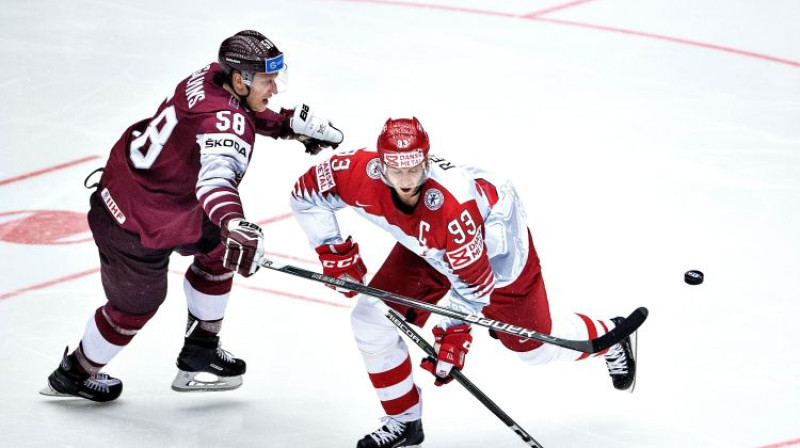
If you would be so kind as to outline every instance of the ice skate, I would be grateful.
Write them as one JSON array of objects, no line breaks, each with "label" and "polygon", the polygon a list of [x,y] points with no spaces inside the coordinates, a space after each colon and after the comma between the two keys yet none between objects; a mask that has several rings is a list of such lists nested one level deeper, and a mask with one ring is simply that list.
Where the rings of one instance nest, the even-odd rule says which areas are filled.
[{"label": "ice skate", "polygon": [[172,383],[172,389],[179,392],[208,391],[223,391],[235,389],[241,386],[243,382],[242,377],[246,370],[246,363],[242,360],[234,357],[228,352],[219,347],[219,336],[202,338],[186,338],[184,346],[179,355],[176,363],[179,371]]},{"label": "ice skate", "polygon": [[68,355],[68,348],[66,348],[60,365],[48,378],[48,385],[39,392],[43,395],[57,397],[75,397],[82,398],[97,402],[106,402],[115,400],[122,393],[122,382],[118,379],[104,373],[88,374],[79,369],[73,355]]},{"label": "ice skate", "polygon": [[[618,344],[611,347],[608,352],[604,355],[608,370],[615,388],[619,390],[633,392],[635,386],[636,374],[637,338],[637,332],[633,334]],[[622,316],[610,319],[617,325],[623,320]]]},{"label": "ice skate", "polygon": [[382,418],[383,426],[370,434],[367,435],[358,442],[357,448],[374,448],[421,447],[424,440],[424,436],[421,419],[416,420],[409,422],[402,422],[391,417],[387,416]]}]

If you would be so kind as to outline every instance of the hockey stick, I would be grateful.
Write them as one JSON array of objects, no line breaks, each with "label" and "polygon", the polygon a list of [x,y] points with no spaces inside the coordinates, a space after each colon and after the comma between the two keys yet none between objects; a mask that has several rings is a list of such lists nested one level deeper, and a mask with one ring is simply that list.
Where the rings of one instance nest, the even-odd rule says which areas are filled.
[{"label": "hockey stick", "polygon": [[[460,370],[452,369],[451,374],[456,381],[460,384],[488,409],[519,436],[528,446],[536,448],[544,448],[534,439],[509,416],[465,376]],[[394,310],[390,308],[382,302],[375,300],[374,305],[379,307],[390,321],[429,356],[435,359],[437,356],[436,350]]]},{"label": "hockey stick", "polygon": [[505,333],[550,344],[577,351],[591,354],[603,351],[622,341],[638,329],[647,318],[648,310],[643,307],[638,308],[613,329],[604,335],[590,340],[569,340],[537,332],[532,330],[472,314],[465,313],[411,299],[406,297],[357,283],[328,276],[287,264],[281,263],[264,258],[259,262],[262,267],[353,291],[389,302],[415,308],[436,314],[457,319]]}]

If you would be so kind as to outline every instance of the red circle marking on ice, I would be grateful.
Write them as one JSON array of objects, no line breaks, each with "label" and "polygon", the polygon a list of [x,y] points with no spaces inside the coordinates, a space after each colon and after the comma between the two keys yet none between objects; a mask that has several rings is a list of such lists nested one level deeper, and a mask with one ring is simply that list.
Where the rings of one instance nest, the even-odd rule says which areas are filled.
[{"label": "red circle marking on ice", "polygon": [[43,245],[66,244],[73,244],[90,241],[89,229],[85,214],[76,212],[56,210],[22,210],[0,213],[0,241],[22,244]]}]

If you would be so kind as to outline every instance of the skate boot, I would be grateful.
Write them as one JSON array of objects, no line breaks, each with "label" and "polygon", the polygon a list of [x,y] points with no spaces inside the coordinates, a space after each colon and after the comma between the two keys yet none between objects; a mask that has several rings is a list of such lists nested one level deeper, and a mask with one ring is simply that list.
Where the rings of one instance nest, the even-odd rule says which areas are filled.
[{"label": "skate boot", "polygon": [[78,362],[73,354],[68,355],[68,348],[66,348],[60,365],[48,378],[48,386],[39,392],[43,395],[61,397],[78,397],[97,402],[106,402],[114,400],[120,396],[123,387],[121,381],[104,373],[87,374],[80,368]]},{"label": "skate boot", "polygon": [[424,440],[424,435],[422,427],[421,419],[416,420],[409,422],[402,422],[388,416],[381,419],[384,424],[382,427],[367,435],[358,442],[357,448],[372,448],[421,447],[421,444]]},{"label": "skate boot", "polygon": [[[637,334],[633,334],[619,343],[611,347],[604,356],[614,387],[619,390],[633,392],[635,385],[636,376]],[[623,320],[622,316],[610,319],[618,326]]]},{"label": "skate boot", "polygon": [[221,349],[218,336],[207,336],[205,337],[187,337],[177,360],[178,373],[172,383],[172,389],[179,392],[202,391],[222,391],[236,389],[242,385],[242,376],[246,370],[246,364],[243,360],[233,357],[231,353]]}]

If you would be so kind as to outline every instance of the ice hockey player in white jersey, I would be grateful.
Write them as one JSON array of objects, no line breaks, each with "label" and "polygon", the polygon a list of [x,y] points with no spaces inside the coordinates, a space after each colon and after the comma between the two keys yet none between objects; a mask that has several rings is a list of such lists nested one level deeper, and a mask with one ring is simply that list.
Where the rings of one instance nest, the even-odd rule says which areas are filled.
[{"label": "ice hockey player in white jersey", "polygon": [[[512,184],[479,169],[459,166],[430,153],[429,137],[417,119],[388,119],[377,140],[377,152],[361,150],[338,154],[308,170],[296,183],[290,203],[312,246],[318,254],[326,275],[363,283],[367,270],[360,256],[358,244],[350,237],[343,238],[334,212],[347,206],[391,234],[398,241],[368,286],[435,304],[450,293],[445,306],[470,314],[482,313],[485,317],[568,339],[592,339],[613,329],[618,318],[599,320],[578,314],[551,316],[539,261],[520,201]],[[367,297],[360,297],[351,315],[352,328],[371,382],[386,413],[381,427],[357,442],[358,448],[418,446],[423,441],[421,393],[413,378],[408,348],[395,327]],[[423,359],[422,367],[434,374],[437,387],[452,381],[451,369],[462,369],[472,340],[470,324],[445,317],[432,328],[439,359]],[[560,360],[580,360],[590,355],[502,333],[492,335],[527,363],[542,364]],[[628,338],[603,354],[615,388],[623,390],[631,389],[635,378],[635,342]],[[430,314],[390,303],[411,323],[423,327]],[[355,292],[340,291],[352,298]]]}]

